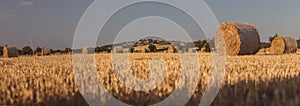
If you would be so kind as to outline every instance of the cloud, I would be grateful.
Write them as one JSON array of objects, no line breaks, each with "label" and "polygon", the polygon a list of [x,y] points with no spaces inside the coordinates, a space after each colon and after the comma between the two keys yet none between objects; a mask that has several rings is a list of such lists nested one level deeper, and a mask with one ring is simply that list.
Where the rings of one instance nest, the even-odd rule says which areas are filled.
[{"label": "cloud", "polygon": [[34,2],[32,1],[22,1],[21,0],[20,5],[25,6],[30,6],[34,4]]}]

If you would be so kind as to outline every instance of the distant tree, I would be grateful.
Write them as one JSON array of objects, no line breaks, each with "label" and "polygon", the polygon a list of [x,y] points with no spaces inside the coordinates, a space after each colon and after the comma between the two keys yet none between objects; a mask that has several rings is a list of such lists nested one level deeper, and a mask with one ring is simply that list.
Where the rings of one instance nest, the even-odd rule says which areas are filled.
[{"label": "distant tree", "polygon": [[153,43],[155,41],[152,39],[148,39],[149,43]]},{"label": "distant tree", "polygon": [[205,45],[205,52],[211,52],[211,46],[209,46],[213,44],[214,43],[209,43]]},{"label": "distant tree", "polygon": [[82,49],[72,49],[72,53],[82,53]]},{"label": "distant tree", "polygon": [[65,52],[63,50],[55,49],[56,50],[52,50],[51,54],[61,53]]},{"label": "distant tree", "polygon": [[101,47],[97,46],[95,49],[96,54],[97,53],[100,53],[101,51]]},{"label": "distant tree", "polygon": [[50,53],[52,54],[53,53],[53,49],[50,49]]},{"label": "distant tree", "polygon": [[150,49],[150,52],[156,52],[157,49],[155,45],[151,44],[147,47]]},{"label": "distant tree", "polygon": [[134,52],[134,48],[130,48],[130,52],[133,53]]},{"label": "distant tree", "polygon": [[22,52],[21,48],[20,50],[19,48],[18,51],[19,55],[23,55]]},{"label": "distant tree", "polygon": [[38,46],[35,51],[37,53],[41,53],[42,50],[43,49]]},{"label": "distant tree", "polygon": [[209,42],[207,40],[203,40],[205,41],[201,42],[200,48],[202,48],[207,45],[208,45]]},{"label": "distant tree", "polygon": [[[196,47],[200,48],[198,49],[206,48],[208,47],[206,46],[210,44],[206,44],[209,42],[206,40],[202,40],[204,41],[199,40],[194,42],[193,42],[195,47]],[[205,47],[204,48],[204,46],[205,46]]]},{"label": "distant tree", "polygon": [[[201,48],[205,48],[205,52],[212,52],[212,51],[215,47],[214,40],[207,40],[209,41],[205,41],[205,45],[203,42],[203,47]],[[213,49],[212,50],[212,48],[213,48]]]},{"label": "distant tree", "polygon": [[103,51],[110,52],[111,52],[112,48],[112,45],[105,45],[100,47],[100,52],[105,52]]},{"label": "distant tree", "polygon": [[4,55],[3,54],[3,46],[0,46],[0,56]]},{"label": "distant tree", "polygon": [[24,55],[33,55],[33,50],[29,47],[31,46],[26,46],[22,48],[21,53]]},{"label": "distant tree", "polygon": [[202,48],[202,41],[200,40],[193,42],[195,47]]},{"label": "distant tree", "polygon": [[64,51],[64,53],[68,53],[72,52],[71,48],[67,47],[66,47]]}]

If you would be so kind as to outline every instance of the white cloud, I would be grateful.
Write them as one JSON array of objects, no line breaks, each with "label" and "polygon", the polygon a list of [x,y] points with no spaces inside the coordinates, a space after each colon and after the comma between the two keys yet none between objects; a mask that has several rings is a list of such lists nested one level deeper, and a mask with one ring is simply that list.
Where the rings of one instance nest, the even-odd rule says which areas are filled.
[{"label": "white cloud", "polygon": [[20,5],[25,6],[30,6],[34,4],[34,2],[32,1],[22,1],[21,0]]}]

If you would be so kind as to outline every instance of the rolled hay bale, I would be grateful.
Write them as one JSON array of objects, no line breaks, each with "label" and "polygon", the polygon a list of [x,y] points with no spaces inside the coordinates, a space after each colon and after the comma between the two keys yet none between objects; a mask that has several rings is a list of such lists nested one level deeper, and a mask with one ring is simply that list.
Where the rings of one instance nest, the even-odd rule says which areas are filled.
[{"label": "rolled hay bale", "polygon": [[167,52],[170,53],[175,53],[175,49],[174,51],[175,48],[172,46],[168,46],[168,48]]},{"label": "rolled hay bale", "polygon": [[196,53],[197,52],[197,48],[189,48],[188,51],[188,53]]},{"label": "rolled hay bale", "polygon": [[8,51],[6,46],[4,46],[3,49],[3,56],[4,58],[8,58]]},{"label": "rolled hay bale", "polygon": [[[260,38],[258,31],[255,26],[251,25],[252,24],[234,23],[223,23],[218,30],[215,37],[214,41],[216,50],[217,50],[221,51],[225,49],[224,44],[226,45],[226,54],[229,55],[245,55],[254,54],[259,50]],[[224,41],[221,39],[224,39],[225,42],[221,42]]]},{"label": "rolled hay bale", "polygon": [[274,38],[271,44],[270,51],[273,52],[277,54],[283,54],[285,50],[285,45],[284,38],[280,36],[278,36]]},{"label": "rolled hay bale", "polygon": [[124,53],[130,53],[130,48],[125,48],[121,51]]},{"label": "rolled hay bale", "polygon": [[298,47],[296,39],[291,37],[286,37],[278,36],[274,38],[271,44],[270,51],[275,53],[276,54],[292,53],[296,53],[297,49],[297,45]]},{"label": "rolled hay bale", "polygon": [[146,53],[146,49],[144,48],[142,48],[141,51],[141,53]]},{"label": "rolled hay bale", "polygon": [[150,52],[150,48],[149,50],[148,46],[136,46],[138,47],[134,47],[133,50],[134,53],[149,53]]},{"label": "rolled hay bale", "polygon": [[42,56],[50,55],[51,54],[51,50],[47,48],[43,48],[42,51]]},{"label": "rolled hay bale", "polygon": [[88,51],[86,47],[82,48],[82,54],[88,54]]},{"label": "rolled hay bale", "polygon": [[285,45],[285,53],[296,53],[297,51],[298,44],[296,39],[292,37],[284,37]]},{"label": "rolled hay bale", "polygon": [[149,53],[150,51],[150,49],[145,47],[143,47],[142,50],[141,54],[142,53]]},{"label": "rolled hay bale", "polygon": [[3,49],[3,57],[5,58],[18,57],[19,53],[18,52],[18,48],[14,46],[4,46]]},{"label": "rolled hay bale", "polygon": [[95,49],[90,47],[85,47],[83,48],[82,49],[82,54],[93,54],[95,51]]},{"label": "rolled hay bale", "polygon": [[121,46],[115,46],[113,49],[113,53],[123,53],[123,47]]}]

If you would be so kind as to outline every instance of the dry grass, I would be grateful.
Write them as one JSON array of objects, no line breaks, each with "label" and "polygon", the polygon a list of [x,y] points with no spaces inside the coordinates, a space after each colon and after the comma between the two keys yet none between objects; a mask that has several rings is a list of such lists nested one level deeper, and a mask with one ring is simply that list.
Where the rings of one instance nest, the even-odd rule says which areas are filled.
[{"label": "dry grass", "polygon": [[[291,54],[289,55],[257,56],[227,56],[227,63],[225,78],[220,92],[216,99],[212,105],[296,105],[300,105],[299,99],[300,91],[299,87],[300,81],[300,55]],[[38,57],[34,63],[34,57],[23,57],[8,59],[4,59],[0,60],[0,68],[1,72],[0,77],[0,104],[7,105],[11,104],[16,105],[87,105],[79,93],[75,83],[72,67],[72,58],[68,55],[56,56]],[[176,87],[180,74],[179,69],[181,67],[178,54],[168,54],[159,53],[155,54],[130,54],[130,62],[133,75],[140,79],[148,78],[150,73],[148,62],[154,57],[159,57],[164,60],[167,65],[167,74],[164,80],[156,89],[146,92],[140,92],[134,91],[126,87],[117,80],[112,70],[111,60],[111,55],[105,54],[96,54],[96,62],[97,68],[101,81],[112,95],[124,102],[136,105],[143,105],[152,104],[160,101],[169,96]],[[192,98],[187,105],[197,105],[205,89],[209,76],[209,71],[211,63],[211,59],[209,54],[199,54],[199,59],[201,74],[201,78],[198,82],[198,86]]]}]

